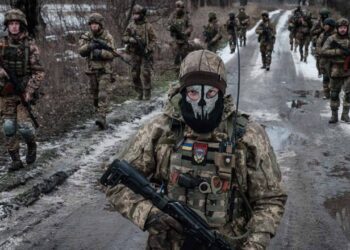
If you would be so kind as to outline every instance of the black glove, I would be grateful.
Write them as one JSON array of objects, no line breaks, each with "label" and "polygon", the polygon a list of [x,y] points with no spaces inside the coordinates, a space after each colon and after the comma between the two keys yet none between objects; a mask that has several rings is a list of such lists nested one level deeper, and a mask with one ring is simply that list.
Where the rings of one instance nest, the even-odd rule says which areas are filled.
[{"label": "black glove", "polygon": [[92,52],[92,59],[98,60],[101,59],[102,50],[100,49],[94,49]]},{"label": "black glove", "polygon": [[100,48],[98,47],[101,46],[97,43],[93,41],[91,43],[90,41],[89,47],[90,51],[93,51]]}]

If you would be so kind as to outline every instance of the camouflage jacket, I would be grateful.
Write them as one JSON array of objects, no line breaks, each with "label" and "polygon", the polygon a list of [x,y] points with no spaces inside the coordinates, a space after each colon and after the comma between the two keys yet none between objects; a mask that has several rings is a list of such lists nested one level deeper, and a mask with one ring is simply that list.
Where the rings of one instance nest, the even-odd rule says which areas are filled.
[{"label": "camouflage jacket", "polygon": [[[267,135],[263,128],[253,121],[249,121],[244,136],[239,140],[237,152],[240,169],[236,169],[239,180],[253,210],[253,216],[249,218],[243,215],[247,212],[242,202],[235,204],[234,220],[219,228],[215,228],[228,237],[240,236],[249,229],[251,234],[238,244],[245,249],[264,249],[275,234],[284,211],[286,195],[280,186],[281,173]],[[181,95],[177,93],[168,103],[163,114],[156,118],[141,129],[139,131],[122,158],[131,163],[146,176],[151,176],[158,183],[169,183],[170,173],[170,159],[180,138],[197,138],[202,135],[195,134],[186,124],[183,130],[172,129],[176,123],[185,124],[179,112],[178,101]],[[107,190],[107,197],[116,210],[140,228],[144,230],[145,223],[153,206],[151,202],[134,193],[122,185]],[[225,100],[224,112],[221,124],[210,134],[206,138],[212,142],[223,140],[227,138],[232,128],[228,125],[231,121],[234,110],[233,100],[229,95]]]},{"label": "camouflage jacket", "polygon": [[259,36],[259,38],[258,38],[260,43],[274,43],[276,34],[276,31],[275,24],[274,24],[269,20],[265,22],[263,21],[259,24],[255,31]]},{"label": "camouflage jacket", "polygon": [[222,38],[222,33],[219,22],[217,21],[214,21],[210,22],[202,28],[204,28],[203,36],[204,34],[205,42],[208,44],[214,44],[219,42]]},{"label": "camouflage jacket", "polygon": [[332,42],[334,41],[341,45],[342,46],[348,49],[350,49],[350,38],[346,36],[347,37],[342,37],[340,36],[336,33],[329,37],[325,42],[322,48],[320,53],[321,55],[329,60],[331,64],[331,77],[349,77],[350,75],[350,71],[349,69],[345,70],[345,61],[347,57],[342,50],[338,48],[332,47]]},{"label": "camouflage jacket", "polygon": [[323,23],[321,19],[318,19],[317,22],[315,22],[311,30],[311,33],[314,40],[315,38],[315,40],[324,32]]},{"label": "camouflage jacket", "polygon": [[[5,95],[13,95],[14,93],[7,92],[6,89],[12,85],[9,81],[8,75],[5,70],[10,70],[15,73],[17,78],[22,84],[21,89],[32,96],[36,90],[38,90],[42,83],[44,79],[45,74],[44,69],[40,61],[40,52],[38,47],[33,39],[29,38],[27,33],[22,33],[19,38],[15,40],[9,36],[2,37],[0,40],[0,62],[1,60],[0,69],[0,86],[4,91],[0,94]],[[11,50],[14,50],[17,55],[15,58],[11,57]]]},{"label": "camouflage jacket", "polygon": [[[156,35],[152,25],[145,20],[145,21],[141,23],[137,23],[134,21],[130,22],[125,31],[122,38],[123,42],[127,45],[127,49],[129,53],[136,55],[144,55],[152,53],[156,48]],[[136,40],[136,43],[129,41]]]},{"label": "camouflage jacket", "polygon": [[239,12],[239,15],[238,13],[237,17],[239,21],[239,26],[242,28],[247,28],[249,26],[250,22],[250,18],[245,12],[241,13],[243,12]]},{"label": "camouflage jacket", "polygon": [[302,37],[309,36],[311,31],[312,25],[311,19],[301,17],[297,20],[294,21],[299,24],[295,25],[296,29],[297,36]]},{"label": "camouflage jacket", "polygon": [[236,19],[233,21],[230,19],[227,20],[226,24],[226,28],[229,35],[235,35],[238,31],[240,27],[240,23],[238,18],[234,18]]},{"label": "camouflage jacket", "polygon": [[188,14],[186,14],[181,17],[179,17],[176,12],[172,13],[168,21],[168,29],[170,32],[171,37],[177,42],[175,43],[186,43],[191,34],[193,30],[193,26],[191,22],[190,18]]},{"label": "camouflage jacket", "polygon": [[93,52],[90,48],[90,44],[93,39],[99,39],[107,43],[107,45],[114,49],[115,49],[115,45],[114,40],[111,34],[107,30],[103,29],[97,34],[93,34],[90,30],[82,35],[79,40],[79,47],[78,51],[81,56],[86,58],[88,66],[86,73],[93,73],[97,71],[103,71],[106,73],[112,73],[112,66],[111,64],[114,58],[113,54],[109,51],[103,49],[99,58],[93,58]]},{"label": "camouflage jacket", "polygon": [[334,34],[334,32],[323,32],[318,38],[316,42],[316,55],[319,59],[319,64],[321,72],[324,74],[328,73],[330,62],[329,58],[321,56],[321,54],[322,48],[328,38]]}]

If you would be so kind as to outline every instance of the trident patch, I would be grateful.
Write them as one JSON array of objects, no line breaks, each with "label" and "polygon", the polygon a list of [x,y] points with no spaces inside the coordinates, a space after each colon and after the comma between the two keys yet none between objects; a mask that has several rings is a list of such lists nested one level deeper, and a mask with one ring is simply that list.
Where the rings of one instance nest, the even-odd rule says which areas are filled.
[{"label": "trident patch", "polygon": [[206,163],[207,156],[208,150],[208,144],[202,143],[197,143],[197,142],[193,144],[192,153],[193,160],[193,164],[198,165],[205,165]]}]

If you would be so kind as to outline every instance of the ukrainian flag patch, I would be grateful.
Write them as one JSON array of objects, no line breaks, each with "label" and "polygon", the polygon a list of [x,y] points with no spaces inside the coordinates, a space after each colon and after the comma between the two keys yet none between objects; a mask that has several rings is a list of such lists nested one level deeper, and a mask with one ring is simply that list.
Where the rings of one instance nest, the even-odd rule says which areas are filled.
[{"label": "ukrainian flag patch", "polygon": [[192,151],[192,148],[193,144],[191,143],[184,143],[182,146],[182,150],[188,151]]}]

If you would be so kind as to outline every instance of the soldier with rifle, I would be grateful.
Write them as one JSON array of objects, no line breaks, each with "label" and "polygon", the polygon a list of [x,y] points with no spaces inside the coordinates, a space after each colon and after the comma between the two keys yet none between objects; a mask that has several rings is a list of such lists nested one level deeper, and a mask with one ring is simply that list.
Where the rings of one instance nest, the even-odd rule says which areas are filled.
[{"label": "soldier with rifle", "polygon": [[235,13],[231,12],[230,14],[229,12],[229,18],[226,23],[226,26],[227,32],[229,36],[229,40],[230,52],[231,54],[235,52],[237,44],[237,38],[239,27],[239,21],[237,17],[236,19]]},{"label": "soldier with rifle", "polygon": [[[92,13],[88,19],[88,23],[90,30],[85,33],[80,37],[78,53],[87,60],[87,68],[86,73],[90,79],[90,90],[93,100],[93,104],[97,115],[95,123],[102,130],[107,129],[106,115],[108,110],[109,100],[107,92],[107,88],[113,82],[112,71],[112,62],[115,56],[113,52],[115,48],[114,40],[111,34],[106,30],[103,16],[98,13]],[[107,45],[110,49],[106,47],[101,46],[101,44]]]},{"label": "soldier with rifle", "polygon": [[338,123],[338,110],[340,106],[340,93],[343,88],[344,93],[343,108],[341,118],[342,121],[349,123],[350,121],[349,115],[350,103],[350,49],[349,26],[349,22],[346,18],[342,18],[337,21],[336,26],[336,33],[332,35],[327,39],[322,48],[320,53],[322,57],[325,57],[330,63],[330,106],[332,113],[331,120],[330,118],[329,123]]},{"label": "soldier with rifle", "polygon": [[218,21],[216,13],[212,12],[211,11],[208,15],[208,24],[204,26],[203,25],[204,30],[203,32],[204,40],[207,46],[207,49],[215,53],[218,50],[220,41],[222,38],[222,34],[220,25]]},{"label": "soldier with rifle", "polygon": [[34,40],[29,37],[27,31],[27,21],[25,15],[19,9],[12,9],[5,13],[4,26],[6,27],[8,34],[0,39],[0,95],[2,123],[3,130],[5,137],[7,150],[11,157],[12,161],[9,171],[15,171],[24,167],[19,154],[19,134],[27,145],[26,160],[27,164],[35,163],[37,147],[35,135],[35,130],[39,125],[32,112],[31,105],[37,101],[38,95],[38,90],[41,85],[44,78],[44,71],[39,59],[39,50]]},{"label": "soldier with rifle", "polygon": [[240,47],[245,46],[246,46],[246,42],[247,38],[246,36],[247,30],[250,24],[250,19],[249,15],[246,14],[245,9],[244,7],[240,7],[239,10],[237,17],[239,21],[239,28],[238,32],[240,43]]},{"label": "soldier with rifle", "polygon": [[[133,84],[137,93],[137,98],[140,100],[150,100],[151,96],[151,89],[152,87],[151,82],[153,63],[153,54],[155,50],[156,46],[156,37],[155,32],[151,24],[147,21],[146,16],[147,9],[137,4],[134,7],[132,13],[132,20],[127,27],[123,36],[122,40],[127,46],[127,51],[131,57],[132,70],[131,71]],[[143,76],[143,80],[141,80],[141,72]]]},{"label": "soldier with rifle", "polygon": [[262,62],[263,64],[262,69],[266,69],[266,71],[269,71],[272,58],[272,53],[275,41],[276,31],[275,25],[270,21],[269,15],[267,11],[263,11],[261,15],[262,16],[262,20],[260,24],[258,26],[255,31],[258,36],[258,41],[260,44],[260,50],[262,58]]},{"label": "soldier with rifle", "polygon": [[176,10],[171,15],[168,21],[168,29],[173,40],[172,45],[175,57],[174,65],[180,65],[181,62],[186,56],[190,51],[189,37],[190,37],[193,30],[193,27],[189,16],[185,9],[184,1],[178,1],[174,4],[176,4]]},{"label": "soldier with rifle", "polygon": [[140,129],[120,161],[114,161],[101,179],[101,183],[108,186],[107,197],[116,210],[141,229],[149,232],[147,249],[173,250],[178,249],[222,249],[265,249],[274,235],[284,211],[286,196],[280,185],[281,173],[274,153],[265,130],[245,114],[238,113],[234,106],[232,97],[226,93],[227,86],[225,66],[221,58],[214,53],[207,50],[198,50],[188,54],[181,64],[180,71],[180,84],[174,85],[163,113]]}]

